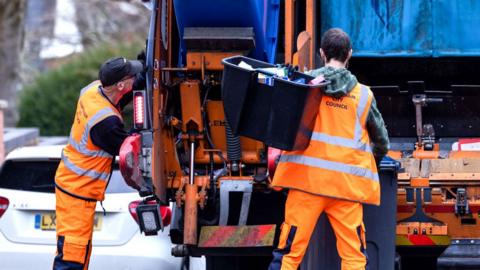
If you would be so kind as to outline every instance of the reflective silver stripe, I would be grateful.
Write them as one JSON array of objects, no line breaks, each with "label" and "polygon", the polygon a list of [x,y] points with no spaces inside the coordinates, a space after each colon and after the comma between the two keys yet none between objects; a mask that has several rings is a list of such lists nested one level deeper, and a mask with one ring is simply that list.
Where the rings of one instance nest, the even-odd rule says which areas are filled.
[{"label": "reflective silver stripe", "polygon": [[116,115],[112,109],[108,107],[98,111],[95,115],[90,118],[87,123],[81,138],[80,144],[82,145],[86,145],[87,143],[88,136],[90,132],[91,127],[93,127],[99,119],[104,118],[110,115]]},{"label": "reflective silver stripe", "polygon": [[81,89],[80,93],[80,97],[81,96],[89,89],[95,84],[97,84],[101,85],[97,82],[99,81],[95,81],[93,82]]},{"label": "reflective silver stripe", "polygon": [[357,118],[355,122],[354,139],[359,140],[361,139],[362,128],[360,120],[366,108],[366,105],[368,101],[368,90],[364,85],[360,85],[360,95],[359,102],[357,106]]},{"label": "reflective silver stripe", "polygon": [[351,148],[371,153],[372,151],[370,145],[361,142],[362,128],[360,122],[361,116],[366,109],[366,105],[368,101],[368,89],[363,85],[361,85],[360,97],[359,102],[357,106],[357,115],[355,121],[354,137],[355,138],[351,139],[340,137],[318,132],[313,132],[312,135],[311,140],[323,142],[334,145]]},{"label": "reflective silver stripe", "polygon": [[85,87],[80,91],[80,96],[82,96],[86,91],[87,90],[91,87],[88,87],[91,85],[89,85]]},{"label": "reflective silver stripe", "polygon": [[332,136],[324,133],[314,132],[312,134],[311,140],[322,142],[338,146],[346,147],[364,151],[370,153],[371,149],[370,145],[366,144],[363,143],[359,140],[350,139],[336,136]]},{"label": "reflective silver stripe", "polygon": [[356,118],[355,121],[354,139],[355,140],[360,141],[362,132],[362,129],[359,118]]},{"label": "reflective silver stripe", "polygon": [[365,111],[368,100],[368,90],[365,85],[361,85],[360,96],[359,105],[358,103],[357,112],[358,118],[361,119],[361,117]]},{"label": "reflective silver stripe", "polygon": [[105,157],[112,158],[114,157],[107,152],[102,150],[97,151],[95,150],[90,150],[84,145],[79,144],[71,137],[70,136],[68,143],[77,151],[82,154],[87,156],[98,157]]},{"label": "reflective silver stripe", "polygon": [[310,157],[299,155],[282,155],[280,158],[280,162],[288,162],[300,164],[318,168],[340,172],[370,179],[377,182],[379,181],[379,177],[377,173],[375,173],[368,169],[355,166],[351,165],[344,164],[339,162],[330,161],[317,158]]},{"label": "reflective silver stripe", "polygon": [[79,176],[86,176],[94,179],[98,179],[106,181],[108,181],[110,174],[111,173],[104,173],[93,170],[85,170],[81,168],[80,168],[71,162],[68,158],[64,156],[63,151],[62,152],[62,160],[64,164],[65,167]]},{"label": "reflective silver stripe", "polygon": [[[107,152],[102,150],[96,151],[89,150],[86,146],[87,141],[90,128],[93,124],[90,124],[95,117],[94,123],[100,116],[107,114],[104,111],[113,112],[110,108],[106,108],[101,110],[94,115],[87,124],[84,132],[81,139],[80,143],[77,143],[72,136],[72,132],[70,133],[69,144],[73,147],[79,152],[85,155],[89,156],[110,157],[114,157]],[[81,96],[89,89],[90,89],[95,85],[100,85],[98,81],[94,81],[85,87],[81,90],[80,95]]]},{"label": "reflective silver stripe", "polygon": [[82,154],[89,156],[102,157],[107,157],[111,158],[114,157],[107,152],[102,150],[97,151],[89,150],[87,147],[87,142],[91,127],[100,119],[103,117],[104,118],[110,115],[116,115],[112,109],[107,107],[98,111],[94,116],[90,118],[85,127],[84,131],[82,135],[79,143],[74,139],[71,132],[69,140],[69,144],[79,152]]}]

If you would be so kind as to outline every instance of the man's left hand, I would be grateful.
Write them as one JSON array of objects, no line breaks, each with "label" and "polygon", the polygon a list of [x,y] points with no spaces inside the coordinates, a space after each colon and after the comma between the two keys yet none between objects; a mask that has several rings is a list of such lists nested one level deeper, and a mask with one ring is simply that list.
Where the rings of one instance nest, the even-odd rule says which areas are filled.
[{"label": "man's left hand", "polygon": [[143,65],[145,71],[146,69],[146,55],[145,50],[142,50],[141,52],[137,54],[137,60],[140,61]]}]

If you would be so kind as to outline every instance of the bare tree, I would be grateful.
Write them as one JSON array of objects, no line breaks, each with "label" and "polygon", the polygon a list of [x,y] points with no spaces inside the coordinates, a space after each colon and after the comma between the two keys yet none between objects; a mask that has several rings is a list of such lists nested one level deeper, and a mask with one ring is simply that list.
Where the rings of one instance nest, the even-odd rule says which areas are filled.
[{"label": "bare tree", "polygon": [[25,14],[26,14],[25,23],[25,39],[24,52],[23,75],[22,79],[23,83],[30,83],[35,77],[36,73],[43,71],[45,67],[40,55],[42,48],[42,41],[46,39],[54,39],[54,30],[56,14],[56,0],[27,0]]},{"label": "bare tree", "polygon": [[8,100],[9,106],[5,113],[5,126],[14,126],[18,120],[18,113],[16,109],[17,93],[20,87],[20,74],[21,54],[24,42],[24,24],[25,0],[0,0],[0,57],[1,61],[0,66],[0,80],[1,84],[0,95],[0,99]]},{"label": "bare tree", "polygon": [[146,37],[148,30],[148,24],[150,13],[147,9],[143,7],[140,1],[116,1],[94,0],[85,0],[81,1],[75,1],[76,15],[76,22],[82,37],[82,45],[86,48],[94,45],[100,42],[111,41],[123,41],[136,38],[140,36]]}]

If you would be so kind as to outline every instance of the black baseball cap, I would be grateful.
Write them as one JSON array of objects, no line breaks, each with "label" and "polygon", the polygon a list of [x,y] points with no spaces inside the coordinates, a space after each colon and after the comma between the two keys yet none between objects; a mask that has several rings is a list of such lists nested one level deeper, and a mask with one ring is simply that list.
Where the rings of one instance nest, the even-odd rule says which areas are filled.
[{"label": "black baseball cap", "polygon": [[102,64],[99,71],[99,78],[102,84],[102,86],[107,87],[113,85],[126,77],[136,75],[144,70],[143,64],[139,61],[135,60],[129,60],[125,58],[121,57],[115,57],[109,59]]}]

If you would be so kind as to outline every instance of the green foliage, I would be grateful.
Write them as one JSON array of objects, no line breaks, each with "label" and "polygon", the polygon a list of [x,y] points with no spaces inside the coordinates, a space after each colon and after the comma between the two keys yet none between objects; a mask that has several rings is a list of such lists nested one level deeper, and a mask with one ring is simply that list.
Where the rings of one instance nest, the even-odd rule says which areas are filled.
[{"label": "green foliage", "polygon": [[62,65],[57,68],[39,76],[32,84],[24,88],[20,96],[19,108],[20,112],[20,118],[18,126],[35,126],[40,128],[41,135],[55,135],[60,136],[69,134],[73,118],[76,108],[76,103],[81,89],[98,78],[98,70],[101,64],[107,59],[114,56],[124,56],[128,58],[134,59],[136,55],[143,47],[140,42],[136,42],[124,45],[112,46],[112,44],[105,44],[86,51],[74,57],[67,63]]}]

